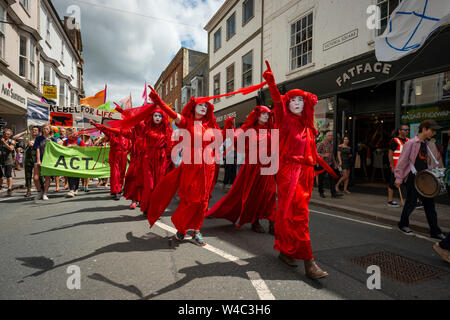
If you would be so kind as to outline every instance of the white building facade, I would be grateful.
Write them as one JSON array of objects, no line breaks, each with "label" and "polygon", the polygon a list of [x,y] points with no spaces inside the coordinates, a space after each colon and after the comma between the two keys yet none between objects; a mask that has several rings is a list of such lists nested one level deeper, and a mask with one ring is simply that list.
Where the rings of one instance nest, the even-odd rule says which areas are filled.
[{"label": "white building facade", "polygon": [[[225,2],[205,27],[208,34],[209,72],[209,95],[219,95],[235,91],[242,87],[246,87],[260,83],[262,78],[262,34],[263,0],[230,0]],[[256,100],[257,92],[244,96],[238,95],[222,98],[211,101],[215,107],[215,113],[218,123],[222,125],[227,116],[235,116],[236,124],[243,122],[248,114],[257,104]]]},{"label": "white building facade", "polygon": [[54,101],[57,105],[66,106],[78,104],[80,92],[79,70],[82,66],[82,60],[72,44],[56,11],[49,0],[0,0],[0,52],[0,116],[14,132],[18,132],[25,129],[27,124],[27,107],[28,101],[41,102],[44,85],[57,86],[58,98]]}]

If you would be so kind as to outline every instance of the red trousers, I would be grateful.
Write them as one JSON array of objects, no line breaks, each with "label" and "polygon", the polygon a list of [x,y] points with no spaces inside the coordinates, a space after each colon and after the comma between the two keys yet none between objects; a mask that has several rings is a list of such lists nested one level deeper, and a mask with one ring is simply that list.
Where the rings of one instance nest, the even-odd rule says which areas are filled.
[{"label": "red trousers", "polygon": [[111,148],[109,153],[110,175],[110,194],[117,194],[121,192],[125,177],[127,164],[127,151],[118,151]]},{"label": "red trousers", "polygon": [[277,176],[278,198],[278,206],[275,225],[275,240],[274,249],[279,251],[294,259],[309,260],[314,258],[312,252],[309,229],[309,211],[308,206],[312,195],[314,176],[314,167],[291,162],[286,163],[282,162]]}]

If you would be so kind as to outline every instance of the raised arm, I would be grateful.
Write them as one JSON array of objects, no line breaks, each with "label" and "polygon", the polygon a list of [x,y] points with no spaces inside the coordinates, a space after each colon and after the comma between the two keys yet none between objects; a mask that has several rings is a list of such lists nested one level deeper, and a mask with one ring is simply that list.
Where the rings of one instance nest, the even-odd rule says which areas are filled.
[{"label": "raised arm", "polygon": [[279,91],[277,87],[273,73],[270,66],[269,62],[266,60],[266,62],[267,70],[264,72],[263,77],[266,81],[269,87],[270,92],[274,105],[274,109],[276,121],[280,124],[286,114],[285,106],[284,105],[282,101],[282,96]]},{"label": "raised arm", "polygon": [[111,136],[117,136],[119,133],[120,135],[120,130],[116,128],[110,128],[100,124],[95,123],[94,121],[90,120],[89,123],[94,126],[99,130],[103,132],[109,138],[113,137]]},{"label": "raised arm", "polygon": [[154,104],[159,106],[168,116],[169,117],[174,120],[177,125],[179,125],[182,119],[182,116],[173,110],[163,101],[155,90],[149,85],[149,87],[151,91],[149,95]]}]

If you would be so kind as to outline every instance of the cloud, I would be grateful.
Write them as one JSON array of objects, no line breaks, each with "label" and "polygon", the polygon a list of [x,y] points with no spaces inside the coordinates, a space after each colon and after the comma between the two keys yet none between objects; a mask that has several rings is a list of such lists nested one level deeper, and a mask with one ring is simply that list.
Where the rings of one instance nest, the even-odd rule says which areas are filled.
[{"label": "cloud", "polygon": [[81,27],[83,46],[83,55],[85,60],[84,71],[84,84],[86,96],[90,96],[103,89],[105,84],[108,84],[108,100],[117,101],[132,93],[133,105],[137,106],[141,104],[145,80],[149,84],[154,84],[175,55],[182,46],[198,51],[207,52],[207,34],[203,27],[226,0],[93,0],[56,0],[52,2],[62,19],[70,5],[76,5],[80,7],[81,17]]}]

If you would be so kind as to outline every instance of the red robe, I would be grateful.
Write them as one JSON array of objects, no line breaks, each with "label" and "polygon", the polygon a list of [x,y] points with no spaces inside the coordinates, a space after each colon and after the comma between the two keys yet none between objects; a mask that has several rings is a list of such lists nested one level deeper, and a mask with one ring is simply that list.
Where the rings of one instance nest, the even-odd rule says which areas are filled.
[{"label": "red robe", "polygon": [[108,137],[110,144],[109,160],[110,168],[110,194],[117,194],[121,192],[125,176],[127,165],[127,151],[129,147],[129,142],[127,138],[125,138],[120,130],[112,128],[109,128],[103,125],[94,123],[93,125],[98,129],[104,133]]},{"label": "red robe", "polygon": [[[207,115],[201,120],[201,126],[194,129],[194,115],[196,103],[192,98],[189,103],[184,107],[181,118],[181,122],[177,126],[182,129],[188,130],[191,136],[191,164],[182,162],[180,166],[168,174],[155,189],[150,200],[151,205],[147,213],[147,217],[151,227],[164,212],[178,189],[178,195],[180,202],[176,210],[172,216],[172,222],[179,233],[186,234],[186,230],[198,230],[201,228],[208,205],[213,185],[215,172],[215,164],[206,164],[203,160],[201,164],[194,164],[194,151],[203,154],[204,148],[212,142],[203,142],[201,148],[197,150],[194,149],[194,136],[202,138],[206,130],[212,128],[219,129],[214,117],[213,112],[214,108],[212,104],[207,103],[208,107]],[[168,108],[162,101],[158,101],[158,97],[151,96],[152,100],[161,106],[161,107],[169,116],[174,117],[173,111]],[[210,156],[214,156],[211,151]]]},{"label": "red robe", "polygon": [[130,143],[129,145],[130,161],[128,169],[126,173],[125,179],[124,192],[123,194],[126,199],[139,202],[141,201],[142,193],[144,187],[143,170],[142,168],[144,163],[143,161],[144,147],[144,139],[145,125],[143,121],[128,131],[124,131],[124,136],[129,139]]},{"label": "red robe", "polygon": [[[143,133],[143,142],[144,140],[142,157],[140,160],[142,164],[142,172],[139,173],[145,182],[143,187],[142,198],[140,206],[142,212],[147,213],[151,205],[151,196],[155,188],[166,174],[167,174],[171,163],[171,154],[172,146],[171,139],[172,131],[167,116],[160,108],[155,107],[153,111],[149,116],[145,130]],[[163,118],[162,122],[157,125],[153,123],[153,115],[156,111],[162,114]]]},{"label": "red robe", "polygon": [[[261,168],[264,166],[260,163],[254,164],[249,164],[249,149],[248,142],[246,142],[246,159],[244,163],[241,167],[235,181],[226,196],[219,200],[206,214],[206,216],[226,219],[234,223],[239,219],[238,228],[247,223],[253,223],[261,219],[266,219],[273,222],[275,218],[276,208],[276,184],[274,175],[261,175]],[[270,130],[274,128],[271,118],[266,125],[258,125],[258,119],[262,112],[272,112],[267,107],[257,106],[253,112],[248,116],[247,120],[241,128],[244,132],[250,129],[256,129],[258,142],[261,138],[258,129],[267,129],[269,137],[263,138],[269,141],[268,149],[270,150]],[[237,142],[235,137],[235,147]]]},{"label": "red robe", "polygon": [[[309,211],[308,206],[311,198],[315,173],[313,168],[317,163],[327,170],[332,176],[337,177],[334,172],[317,153],[315,139],[317,132],[314,126],[314,107],[317,103],[317,96],[297,89],[290,91],[282,97],[277,88],[271,71],[265,71],[264,76],[268,83],[272,98],[274,102],[275,119],[280,131],[280,165],[276,178],[277,182],[278,202],[275,225],[275,238],[274,249],[294,259],[310,260],[314,258],[312,252],[309,230]],[[301,115],[295,115],[288,109],[290,99],[296,96],[302,96],[304,100],[304,107]]]}]

